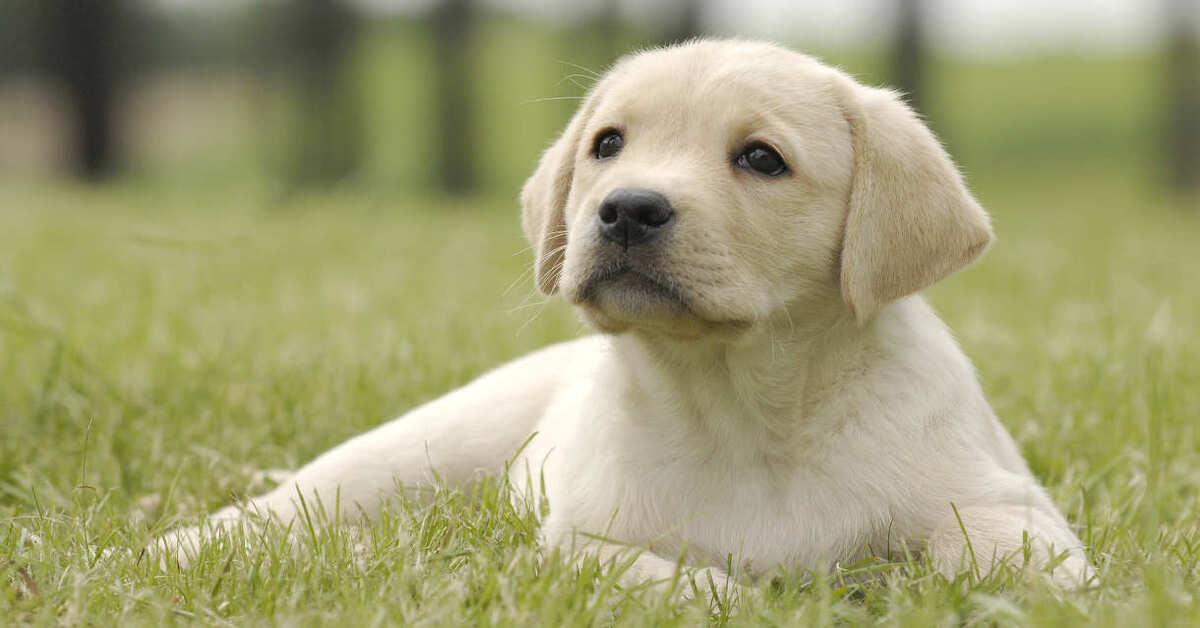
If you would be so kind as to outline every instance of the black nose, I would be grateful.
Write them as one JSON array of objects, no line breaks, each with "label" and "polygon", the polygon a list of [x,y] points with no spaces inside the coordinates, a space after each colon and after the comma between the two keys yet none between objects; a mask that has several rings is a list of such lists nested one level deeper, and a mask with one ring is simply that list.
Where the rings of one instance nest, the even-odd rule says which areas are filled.
[{"label": "black nose", "polygon": [[675,213],[669,202],[663,195],[653,191],[642,189],[622,189],[613,190],[601,203],[598,214],[601,234],[607,239],[628,248],[649,241],[662,232],[671,222]]}]

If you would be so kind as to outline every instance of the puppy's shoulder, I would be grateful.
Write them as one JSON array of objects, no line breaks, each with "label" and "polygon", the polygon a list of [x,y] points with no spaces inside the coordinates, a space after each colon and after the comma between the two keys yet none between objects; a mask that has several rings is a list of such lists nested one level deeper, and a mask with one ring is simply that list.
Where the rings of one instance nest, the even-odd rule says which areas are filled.
[{"label": "puppy's shoulder", "polygon": [[993,417],[971,362],[959,347],[948,328],[920,296],[910,296],[898,300],[884,307],[863,331],[856,348],[848,358],[843,372],[851,375],[840,387],[851,407],[845,409],[849,415],[886,415],[888,423],[912,429],[930,426],[930,422],[988,422]]},{"label": "puppy's shoulder", "polygon": [[960,388],[967,384],[976,382],[975,371],[969,359],[959,346],[949,328],[922,297],[914,295],[897,300],[882,309],[869,332],[870,341],[882,357],[884,365],[918,371],[912,375],[924,375],[949,378],[955,381],[947,383],[953,388]]},{"label": "puppy's shoulder", "polygon": [[884,397],[892,400],[893,420],[932,443],[940,443],[942,453],[956,447],[964,447],[970,456],[984,450],[1005,470],[1022,475],[1028,472],[1011,438],[1000,423],[985,396],[974,366],[958,345],[949,329],[921,297],[913,296],[898,301],[884,311],[874,339],[882,354],[887,356],[882,362],[875,383]]}]

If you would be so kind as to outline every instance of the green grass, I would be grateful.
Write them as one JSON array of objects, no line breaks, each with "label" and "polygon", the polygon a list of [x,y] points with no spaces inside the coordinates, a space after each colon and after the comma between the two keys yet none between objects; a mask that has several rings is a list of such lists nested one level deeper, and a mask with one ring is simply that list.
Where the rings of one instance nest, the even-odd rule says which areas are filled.
[{"label": "green grass", "polygon": [[798,623],[1197,625],[1200,621],[1200,435],[1200,300],[1199,215],[1154,194],[1126,172],[1099,177],[1062,172],[980,180],[976,189],[995,217],[1000,240],[981,264],[933,290],[931,296],[974,359],[992,402],[1062,509],[1076,523],[1102,579],[1095,591],[1064,594],[1035,579],[1000,577],[973,584],[945,582],[918,563],[887,566],[885,578],[859,583],[843,574],[813,580],[793,573],[751,588],[733,615],[639,591],[622,591],[591,566],[580,572],[536,547],[533,515],[509,507],[503,486],[490,482],[465,494],[444,492],[427,504],[392,503],[385,518],[368,528],[303,527],[297,551],[286,550],[281,536],[210,546],[190,570],[161,572],[138,554],[153,534],[200,516],[255,488],[255,471],[297,465],[348,437],[536,346],[583,332],[562,304],[539,305],[525,271],[528,259],[511,205],[406,203],[351,190],[278,202],[250,188],[181,191],[139,183],[96,189],[9,183],[0,197],[0,618],[32,623],[321,623],[587,623],[688,624],[699,621]]}]

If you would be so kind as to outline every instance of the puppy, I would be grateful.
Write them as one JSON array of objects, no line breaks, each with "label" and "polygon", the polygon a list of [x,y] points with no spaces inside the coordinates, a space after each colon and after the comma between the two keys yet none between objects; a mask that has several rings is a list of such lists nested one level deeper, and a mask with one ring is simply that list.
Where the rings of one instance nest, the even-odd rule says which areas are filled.
[{"label": "puppy", "polygon": [[751,576],[780,566],[815,570],[872,556],[925,552],[948,577],[970,568],[984,574],[1003,560],[1053,567],[1053,577],[1065,586],[1081,586],[1094,577],[1079,540],[1031,473],[981,392],[971,364],[924,300],[913,294],[974,261],[992,240],[990,221],[933,135],[893,92],[866,87],[814,59],[773,45],[739,41],[698,41],[626,57],[595,85],[521,191],[523,227],[534,248],[536,285],[545,294],[560,294],[601,334],[556,345],[500,367],[475,381],[323,454],[274,491],[213,515],[208,526],[175,532],[157,542],[185,560],[210,533],[256,511],[286,522],[297,516],[297,495],[319,495],[330,509],[337,494],[343,521],[374,514],[396,485],[464,484],[478,474],[508,471],[516,493],[549,500],[542,526],[545,544],[623,562],[625,581],[674,581],[682,552],[688,566],[722,586],[729,564]]}]

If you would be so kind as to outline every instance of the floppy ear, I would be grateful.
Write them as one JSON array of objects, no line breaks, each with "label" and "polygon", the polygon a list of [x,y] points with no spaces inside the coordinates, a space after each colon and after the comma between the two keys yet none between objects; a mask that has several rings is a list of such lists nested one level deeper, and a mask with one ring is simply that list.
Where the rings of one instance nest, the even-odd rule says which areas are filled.
[{"label": "floppy ear", "polygon": [[854,143],[855,167],[842,245],[840,278],[842,294],[856,322],[863,323],[885,303],[927,287],[970,263],[980,255],[993,238],[988,216],[966,188],[959,171],[935,137],[894,91],[865,87],[840,74],[835,78]]},{"label": "floppy ear", "polygon": [[574,172],[574,154],[577,149],[586,120],[590,116],[594,95],[587,98],[554,144],[543,153],[535,171],[526,181],[521,192],[523,230],[533,249],[535,283],[542,294],[551,295],[557,291],[567,243],[565,208],[572,184]]}]

